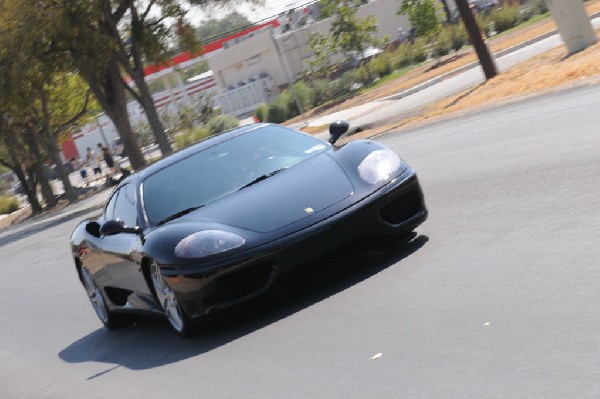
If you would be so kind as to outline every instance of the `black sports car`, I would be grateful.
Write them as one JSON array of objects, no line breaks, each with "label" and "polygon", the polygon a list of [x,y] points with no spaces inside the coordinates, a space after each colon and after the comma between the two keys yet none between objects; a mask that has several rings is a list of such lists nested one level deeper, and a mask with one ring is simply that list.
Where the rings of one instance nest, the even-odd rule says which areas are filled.
[{"label": "black sports car", "polygon": [[110,329],[128,323],[133,313],[150,312],[165,315],[177,333],[187,336],[193,323],[216,311],[252,298],[265,291],[278,280],[309,267],[336,249],[375,235],[398,236],[410,233],[428,217],[423,195],[414,170],[402,161],[393,151],[374,141],[361,139],[339,147],[331,145],[348,127],[347,122],[332,123],[330,143],[279,125],[263,124],[242,127],[208,139],[168,157],[128,177],[117,186],[107,201],[102,215],[96,220],[86,220],[79,224],[70,238],[77,273],[100,320]]}]

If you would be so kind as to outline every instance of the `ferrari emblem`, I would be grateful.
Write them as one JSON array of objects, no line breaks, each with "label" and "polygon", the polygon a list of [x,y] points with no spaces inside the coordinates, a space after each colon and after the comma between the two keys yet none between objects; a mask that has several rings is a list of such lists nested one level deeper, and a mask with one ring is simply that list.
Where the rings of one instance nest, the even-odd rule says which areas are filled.
[{"label": "ferrari emblem", "polygon": [[314,209],[310,207],[308,207],[303,210],[308,214],[310,214],[314,212]]}]

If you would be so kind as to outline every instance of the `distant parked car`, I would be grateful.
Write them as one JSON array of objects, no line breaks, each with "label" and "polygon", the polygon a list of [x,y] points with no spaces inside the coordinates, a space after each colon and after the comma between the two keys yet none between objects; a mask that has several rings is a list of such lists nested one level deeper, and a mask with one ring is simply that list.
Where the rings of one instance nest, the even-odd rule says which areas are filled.
[{"label": "distant parked car", "polygon": [[115,155],[117,155],[123,157],[125,156],[124,146],[122,143],[120,138],[114,138],[111,144],[111,152]]},{"label": "distant parked car", "polygon": [[473,9],[474,8],[477,12],[478,13],[485,13],[490,12],[494,9],[500,6],[500,4],[498,0],[470,0],[469,2]]}]

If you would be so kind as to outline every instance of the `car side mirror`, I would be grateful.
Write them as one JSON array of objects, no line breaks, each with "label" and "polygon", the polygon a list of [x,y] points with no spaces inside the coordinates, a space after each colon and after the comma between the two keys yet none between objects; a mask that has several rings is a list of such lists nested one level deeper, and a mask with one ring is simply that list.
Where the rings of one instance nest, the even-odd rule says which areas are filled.
[{"label": "car side mirror", "polygon": [[100,229],[100,225],[97,221],[93,221],[86,224],[85,229],[89,234],[97,238],[101,237]]},{"label": "car side mirror", "polygon": [[103,224],[100,228],[100,234],[109,236],[110,235],[121,234],[119,233],[141,234],[142,230],[138,227],[126,227],[122,220],[109,220]]},{"label": "car side mirror", "polygon": [[100,234],[103,235],[108,235],[106,236],[118,234],[124,232],[125,228],[124,222],[123,221],[115,220],[110,220],[106,222],[100,227]]},{"label": "car side mirror", "polygon": [[331,123],[329,127],[330,136],[329,143],[333,145],[341,136],[342,135],[347,132],[349,128],[349,124],[347,121],[339,120],[338,121]]}]

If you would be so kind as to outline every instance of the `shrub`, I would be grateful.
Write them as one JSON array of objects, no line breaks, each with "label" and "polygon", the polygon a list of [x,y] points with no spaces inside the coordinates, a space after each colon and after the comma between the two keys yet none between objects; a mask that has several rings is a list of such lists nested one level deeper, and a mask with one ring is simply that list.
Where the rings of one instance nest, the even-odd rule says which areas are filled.
[{"label": "shrub", "polygon": [[412,44],[411,44],[409,48],[411,57],[411,63],[419,63],[423,62],[427,60],[427,50],[425,41],[422,39],[418,39]]},{"label": "shrub", "polygon": [[19,201],[16,197],[1,196],[0,199],[0,214],[9,214],[19,209]]},{"label": "shrub", "polygon": [[448,54],[452,48],[452,41],[449,30],[443,30],[434,37],[432,45],[432,56],[438,58]]},{"label": "shrub", "polygon": [[288,104],[278,100],[281,96],[269,104],[268,109],[268,116],[267,118],[268,122],[277,123],[282,123],[288,119]]},{"label": "shrub", "polygon": [[[304,82],[300,81],[294,84],[293,88],[301,103],[304,109],[305,110],[312,107],[314,102],[314,92],[312,88]],[[295,106],[296,106],[294,95],[294,93],[290,92],[290,96]]]},{"label": "shrub", "polygon": [[388,54],[384,53],[370,60],[368,64],[369,69],[373,72],[373,74],[379,77],[383,77],[388,75],[393,71],[392,65],[391,58]]},{"label": "shrub", "polygon": [[498,9],[491,13],[491,17],[494,23],[496,32],[500,33],[509,29],[510,29],[516,25],[519,19],[519,6],[505,6]]},{"label": "shrub", "polygon": [[477,14],[476,17],[476,21],[481,32],[485,34],[486,37],[491,37],[491,34],[494,29],[494,20],[487,14]]},{"label": "shrub", "polygon": [[332,98],[331,96],[330,85],[331,81],[327,79],[319,79],[312,82],[311,87],[312,85],[313,97],[313,105],[317,106],[322,104],[328,101]]},{"label": "shrub", "polygon": [[221,115],[215,116],[209,119],[206,124],[206,128],[209,130],[210,134],[216,134],[235,128],[239,126],[239,120],[233,116],[224,114],[225,115]]},{"label": "shrub", "polygon": [[268,107],[266,104],[262,103],[258,105],[258,106],[254,113],[254,114],[260,122],[266,122],[268,117]]},{"label": "shrub", "polygon": [[357,71],[357,78],[359,82],[363,85],[368,85],[374,82],[374,81],[377,77],[377,76],[371,68],[367,65],[362,65]]},{"label": "shrub", "polygon": [[460,50],[469,40],[464,24],[458,24],[452,25],[447,28],[451,39],[452,47],[455,51]]},{"label": "shrub", "polygon": [[197,126],[186,130],[182,133],[175,136],[174,139],[174,144],[177,149],[181,149],[186,147],[198,141],[211,135],[211,131],[205,126],[201,127]]},{"label": "shrub", "polygon": [[399,69],[407,66],[413,63],[413,58],[411,52],[411,45],[407,44],[400,44],[397,49],[392,52],[390,56],[391,60],[391,65],[393,70]]}]

